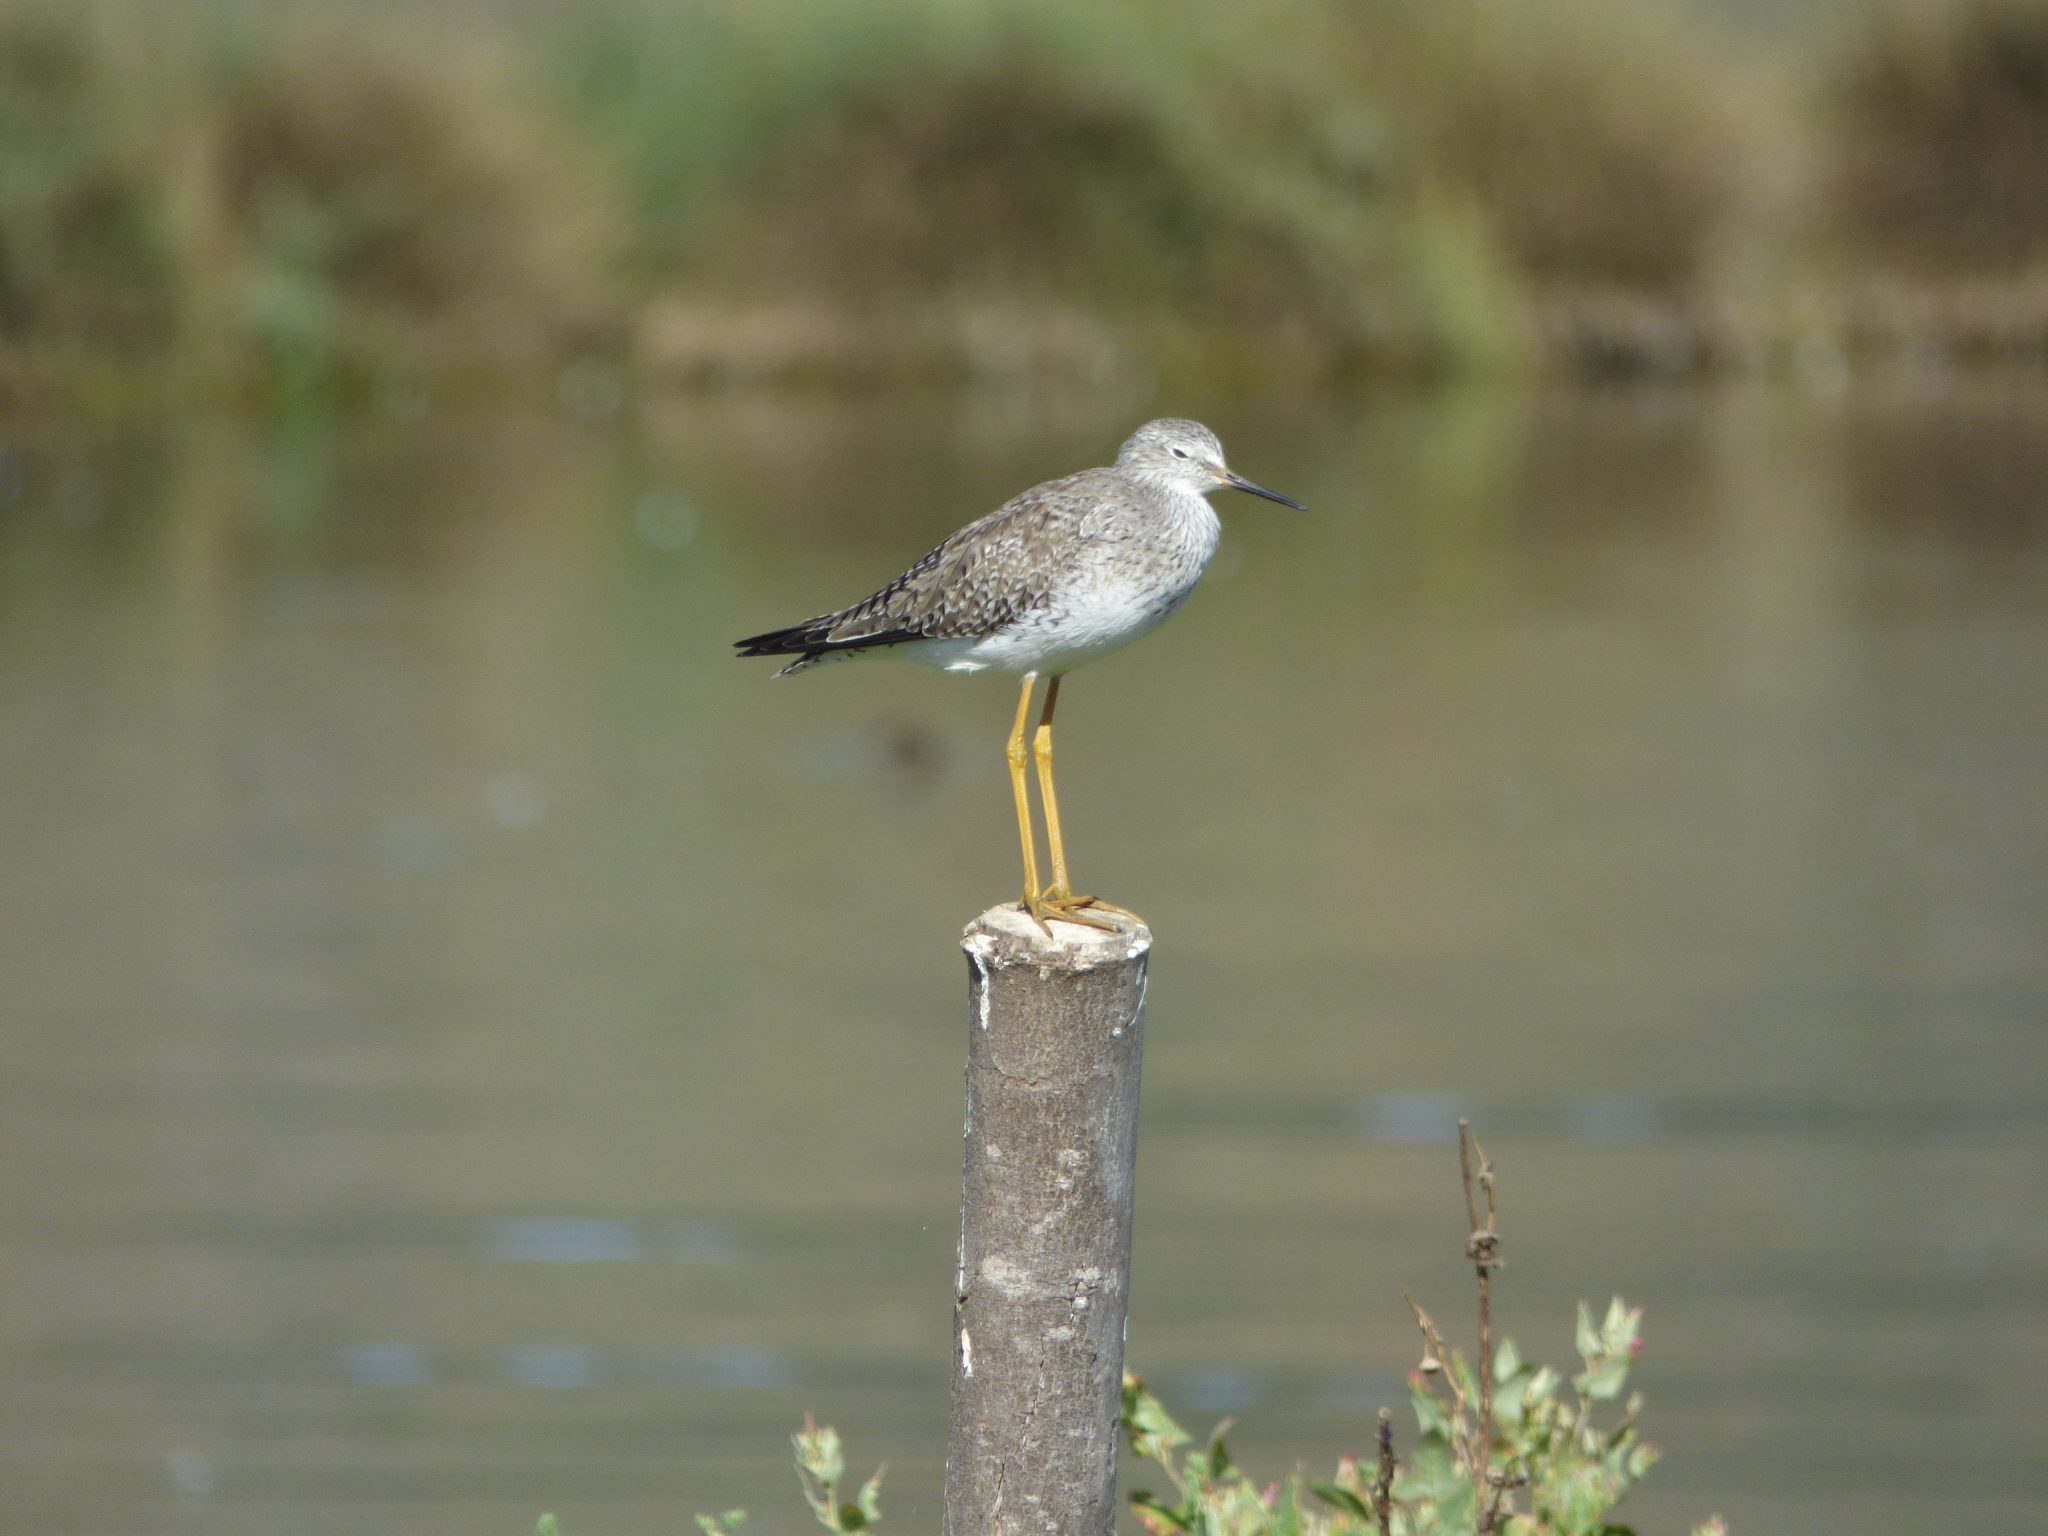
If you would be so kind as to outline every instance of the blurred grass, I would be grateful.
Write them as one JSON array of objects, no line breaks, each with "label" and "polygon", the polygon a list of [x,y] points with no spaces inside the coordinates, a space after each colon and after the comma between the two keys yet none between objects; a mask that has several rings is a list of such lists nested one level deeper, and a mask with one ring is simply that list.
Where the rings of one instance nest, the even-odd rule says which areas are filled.
[{"label": "blurred grass", "polygon": [[611,302],[607,267],[613,236],[602,175],[566,154],[487,57],[457,68],[351,38],[234,59],[216,66],[195,123],[190,269],[215,334],[233,351],[254,349],[269,376],[306,388],[375,371],[433,372],[446,358],[461,357],[470,370],[529,369],[548,358]]},{"label": "blurred grass", "polygon": [[1969,0],[1938,6],[1923,2],[1884,11],[1837,58],[1826,82],[1830,137],[1835,149],[1828,192],[1835,236],[1851,260],[1946,272],[1989,273],[2027,270],[2048,261],[2048,5],[2039,0]]},{"label": "blurred grass", "polygon": [[1826,325],[1848,357],[1935,363],[2048,365],[2048,0],[1893,0],[1837,45],[1818,72],[1817,137],[1824,147],[1815,198]]},{"label": "blurred grass", "polygon": [[1681,21],[1677,12],[1628,0],[1576,0],[1564,5],[1531,6],[1516,0],[1440,0],[1436,3],[1346,7],[1346,51],[1355,95],[1384,102],[1403,135],[1407,173],[1426,197],[1462,199],[1480,211],[1490,235],[1523,278],[1551,287],[1609,287],[1680,296],[1702,276],[1743,195],[1743,170],[1760,151],[1742,112],[1741,72],[1710,36]]},{"label": "blurred grass", "polygon": [[880,21],[837,0],[786,0],[771,6],[713,5],[673,14],[615,5],[572,38],[564,69],[572,101],[605,133],[638,197],[646,270],[685,274],[692,287],[864,307],[992,299],[1084,309],[1155,357],[1177,330],[1253,332],[1317,367],[1526,362],[1535,333],[1521,302],[1547,293],[1642,288],[1674,303],[1687,299],[1737,198],[1740,127],[1697,47],[1673,22],[1609,0],[1578,0],[1536,16],[1508,0],[1366,6],[1297,0],[1255,10],[1214,0],[1140,0],[1110,9],[1070,0],[908,0]]},{"label": "blurred grass", "polygon": [[0,336],[9,346],[30,343],[115,348],[164,340],[175,324],[179,276],[168,238],[166,212],[155,179],[160,167],[139,136],[123,129],[119,101],[123,81],[95,34],[54,10],[38,10],[0,18]]},{"label": "blurred grass", "polygon": [[[1077,310],[1166,346],[1173,330],[1311,324],[1348,336],[1363,327],[1374,259],[1387,246],[1389,215],[1378,199],[1294,154],[1294,124],[1262,102],[1252,26],[1238,8],[1197,0],[1173,13],[1156,4],[1104,9],[1066,0],[1035,5],[906,0],[880,15],[832,0],[793,0],[770,6],[717,5],[663,14],[618,5],[573,36],[566,53],[570,99],[608,134],[640,200],[641,270],[695,290],[883,317],[907,305]],[[1289,84],[1282,106],[1299,104],[1309,91]]]},{"label": "blurred grass", "polygon": [[303,23],[283,32],[231,20],[187,29],[138,24],[116,7],[37,5],[0,8],[0,388],[64,390],[116,360],[161,388],[199,377],[225,388],[300,396],[355,393],[368,383],[419,374],[489,379],[533,368],[611,313],[616,224],[610,187],[594,156],[579,157],[518,88],[515,68],[484,45],[455,61],[407,47],[407,36]]},{"label": "blurred grass", "polygon": [[1910,308],[1919,326],[2035,337],[2048,194],[2048,0],[1960,0],[1882,14],[1826,47],[1763,68],[1674,8],[1632,0],[1281,0],[1257,9],[1219,0],[900,0],[886,8],[841,0],[614,0],[422,27],[388,15],[199,9],[169,23],[152,7],[0,0],[0,389],[19,395],[109,373],[297,398],[358,393],[400,378],[501,388],[593,351],[665,379],[1172,376],[1194,370],[1312,380],[1366,372],[1695,367],[1782,355],[1789,330],[1847,343]]}]

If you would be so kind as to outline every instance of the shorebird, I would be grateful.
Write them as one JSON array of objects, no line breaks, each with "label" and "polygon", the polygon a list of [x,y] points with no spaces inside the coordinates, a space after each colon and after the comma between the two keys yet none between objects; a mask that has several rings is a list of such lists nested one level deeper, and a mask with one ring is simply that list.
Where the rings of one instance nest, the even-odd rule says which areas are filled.
[{"label": "shorebird", "polygon": [[[1217,548],[1221,526],[1206,497],[1228,487],[1302,510],[1302,504],[1230,471],[1215,433],[1193,420],[1159,419],[1141,426],[1122,446],[1113,467],[1088,469],[1033,487],[950,536],[892,582],[848,607],[734,642],[741,656],[795,656],[774,675],[787,676],[826,661],[893,652],[951,672],[1002,671],[1022,675],[1022,688],[1006,749],[1023,855],[1023,907],[1046,933],[1054,919],[1102,928],[1117,926],[1103,913],[1126,910],[1074,892],[1070,882],[1053,778],[1053,718],[1063,676],[1075,667],[1140,637],[1169,617],[1190,595]],[[1035,759],[1052,870],[1051,884],[1040,887],[1025,767]],[[1049,679],[1035,732],[1026,745],[1035,685],[1042,674]]]}]

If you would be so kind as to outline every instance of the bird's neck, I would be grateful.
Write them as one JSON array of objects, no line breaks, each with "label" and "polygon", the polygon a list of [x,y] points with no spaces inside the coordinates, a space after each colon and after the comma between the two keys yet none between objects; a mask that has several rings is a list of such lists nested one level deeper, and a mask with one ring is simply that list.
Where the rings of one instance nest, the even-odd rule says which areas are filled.
[{"label": "bird's neck", "polygon": [[1192,525],[1212,534],[1221,527],[1218,517],[1205,494],[1180,486],[1167,487],[1168,495],[1178,515]]},{"label": "bird's neck", "polygon": [[1167,480],[1155,479],[1152,483],[1162,495],[1174,533],[1174,542],[1184,545],[1199,564],[1206,564],[1220,540],[1220,520],[1205,495]]}]

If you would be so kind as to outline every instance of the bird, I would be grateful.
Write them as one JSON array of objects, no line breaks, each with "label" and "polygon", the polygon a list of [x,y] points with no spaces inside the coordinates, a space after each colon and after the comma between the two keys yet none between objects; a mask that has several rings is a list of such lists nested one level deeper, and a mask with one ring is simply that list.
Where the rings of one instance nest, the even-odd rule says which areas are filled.
[{"label": "bird", "polygon": [[[733,642],[740,657],[795,657],[773,675],[785,677],[833,661],[893,653],[949,672],[1022,674],[1021,691],[1005,750],[1023,850],[1023,909],[1050,938],[1052,920],[1114,930],[1113,913],[1136,920],[1128,910],[1073,891],[1053,778],[1053,718],[1065,674],[1148,633],[1178,610],[1198,584],[1218,546],[1221,526],[1207,496],[1226,487],[1303,511],[1303,504],[1231,471],[1216,433],[1192,419],[1162,418],[1142,425],[1123,443],[1112,466],[1087,469],[1037,485],[951,535],[888,584],[852,605]],[[1053,878],[1040,887],[1026,774],[1035,761]],[[1026,749],[1035,685],[1048,678],[1044,699]]]}]

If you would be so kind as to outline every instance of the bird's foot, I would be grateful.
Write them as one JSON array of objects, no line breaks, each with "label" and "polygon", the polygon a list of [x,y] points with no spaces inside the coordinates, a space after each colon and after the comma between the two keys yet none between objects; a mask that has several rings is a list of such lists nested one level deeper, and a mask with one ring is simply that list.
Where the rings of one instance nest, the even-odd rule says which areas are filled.
[{"label": "bird's foot", "polygon": [[1096,913],[1105,913],[1114,914],[1128,919],[1134,923],[1143,923],[1143,919],[1135,912],[1120,905],[1089,896],[1078,896],[1071,899],[1077,904],[1086,906]]},{"label": "bird's foot", "polygon": [[1119,906],[1055,887],[1050,887],[1035,896],[1027,895],[1022,905],[1041,929],[1050,937],[1049,921],[1057,920],[1107,931],[1116,931],[1122,926],[1107,914],[1118,914],[1138,922],[1136,915]]}]

